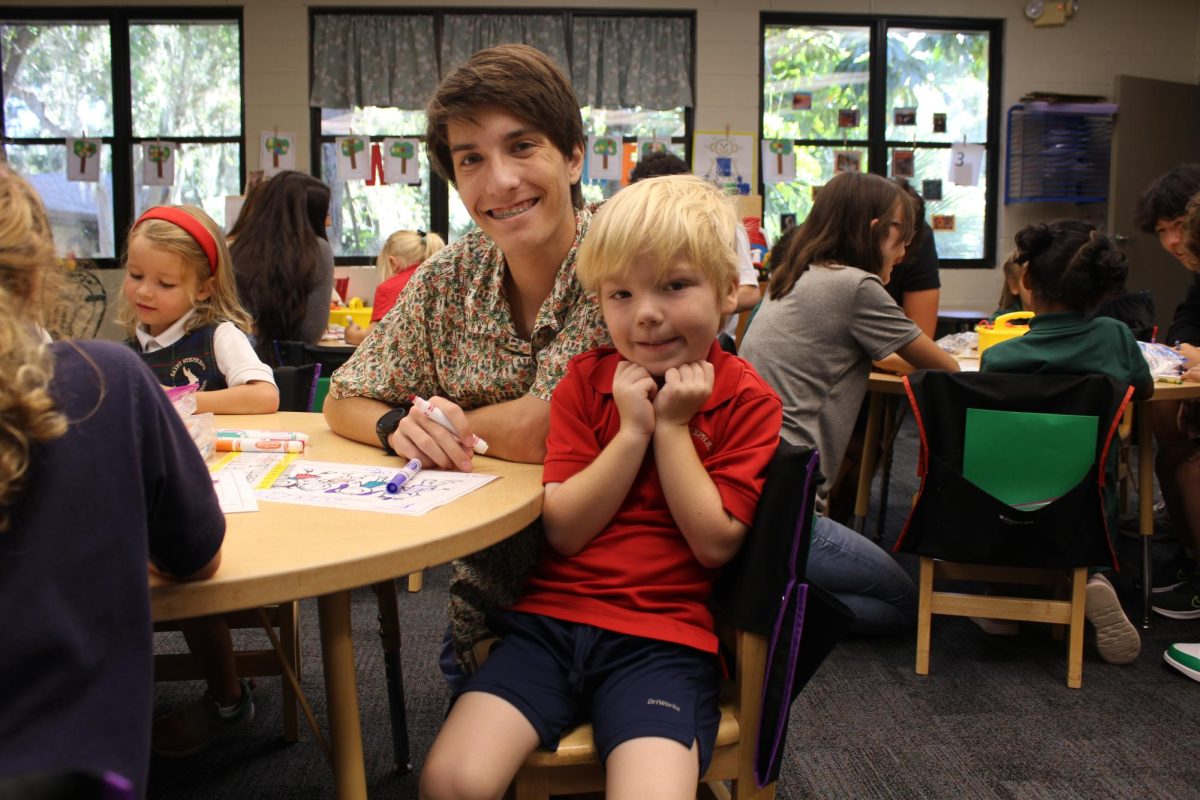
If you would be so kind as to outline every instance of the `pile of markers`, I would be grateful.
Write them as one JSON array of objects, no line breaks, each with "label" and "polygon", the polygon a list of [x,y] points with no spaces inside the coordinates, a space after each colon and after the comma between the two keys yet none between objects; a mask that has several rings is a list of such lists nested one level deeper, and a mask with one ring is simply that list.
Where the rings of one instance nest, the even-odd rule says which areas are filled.
[{"label": "pile of markers", "polygon": [[227,429],[217,429],[216,434],[216,452],[259,452],[282,453],[302,453],[306,450],[309,438],[307,434],[298,432]]}]

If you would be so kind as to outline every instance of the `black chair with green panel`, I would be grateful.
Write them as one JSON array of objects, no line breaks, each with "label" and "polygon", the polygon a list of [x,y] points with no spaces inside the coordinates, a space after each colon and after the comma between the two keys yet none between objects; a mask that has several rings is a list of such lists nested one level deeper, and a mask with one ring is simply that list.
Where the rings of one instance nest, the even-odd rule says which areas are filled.
[{"label": "black chair with green panel", "polygon": [[[920,555],[919,605],[916,673],[928,674],[932,614],[1053,623],[1068,629],[1067,684],[1074,689],[1081,685],[1084,609],[1089,567],[1118,567],[1108,527],[1116,521],[1115,434],[1133,390],[1100,375],[1067,376],[925,371],[904,378],[920,439],[919,491],[894,550]],[[1007,584],[1049,585],[1057,589],[1053,599],[1008,596],[991,593],[934,590],[935,579]]]}]

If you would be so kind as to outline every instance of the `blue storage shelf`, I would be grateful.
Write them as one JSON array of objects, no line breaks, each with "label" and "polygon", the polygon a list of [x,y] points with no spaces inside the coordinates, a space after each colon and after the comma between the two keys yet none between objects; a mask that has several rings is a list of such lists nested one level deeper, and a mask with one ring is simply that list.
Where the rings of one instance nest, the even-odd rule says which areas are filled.
[{"label": "blue storage shelf", "polygon": [[1116,106],[1111,104],[1072,104],[1059,106],[1045,103],[1032,103],[1027,105],[1016,105],[1009,109],[1006,160],[1005,203],[1048,202],[1098,203],[1107,201],[1111,144]]}]

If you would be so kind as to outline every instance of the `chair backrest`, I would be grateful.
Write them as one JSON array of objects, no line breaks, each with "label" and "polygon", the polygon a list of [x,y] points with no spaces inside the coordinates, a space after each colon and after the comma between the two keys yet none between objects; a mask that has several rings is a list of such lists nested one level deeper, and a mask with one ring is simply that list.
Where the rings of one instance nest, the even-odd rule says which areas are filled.
[{"label": "chair backrest", "polygon": [[904,379],[921,442],[919,494],[895,550],[966,563],[1035,567],[1074,567],[1116,563],[1107,532],[1105,468],[1109,447],[1133,390],[1101,375],[1068,376],[925,371]]},{"label": "chair backrest", "polygon": [[52,306],[49,317],[45,320],[45,327],[54,339],[77,338],[96,338],[106,312],[107,298],[103,284],[91,270],[76,269],[65,273],[65,279],[61,288],[63,295]]},{"label": "chair backrest", "polygon": [[280,366],[273,369],[274,378],[279,391],[280,398],[279,411],[312,411],[318,382],[322,367],[314,362],[303,366]]},{"label": "chair backrest", "polygon": [[778,778],[788,727],[789,707],[854,620],[853,613],[832,595],[807,581],[805,574],[812,533],[817,485],[821,481],[818,452],[781,441],[769,466],[753,524],[737,556],[724,569],[714,588],[713,603],[716,615],[736,627],[768,637],[766,672],[762,677],[761,714],[755,739],[754,778],[760,788]]},{"label": "chair backrest", "polygon": [[305,342],[285,340],[274,340],[271,345],[275,355],[275,363],[271,366],[305,366],[314,362],[313,358],[308,354]]}]

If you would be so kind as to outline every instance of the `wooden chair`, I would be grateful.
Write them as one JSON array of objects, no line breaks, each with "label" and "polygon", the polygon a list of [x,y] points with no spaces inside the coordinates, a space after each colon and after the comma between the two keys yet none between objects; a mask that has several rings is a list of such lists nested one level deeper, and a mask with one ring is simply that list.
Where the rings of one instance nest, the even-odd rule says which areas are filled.
[{"label": "wooden chair", "polygon": [[[717,619],[745,621],[742,627],[718,623],[718,634],[732,653],[732,678],[721,685],[719,724],[710,765],[701,779],[701,796],[728,798],[774,798],[775,786],[771,768],[757,770],[764,786],[756,776],[756,758],[761,766],[763,741],[777,746],[770,756],[776,760],[784,745],[783,735],[760,731],[764,697],[783,694],[782,709],[773,709],[786,719],[787,707],[830,649],[814,639],[808,663],[796,666],[786,641],[774,650],[767,634],[791,627],[786,598],[794,597],[797,583],[803,576],[816,490],[816,454],[782,443],[771,465],[754,524],[738,557],[725,568],[713,596]],[[519,800],[544,800],[554,795],[601,791],[605,785],[604,767],[599,761],[590,724],[583,724],[562,736],[557,751],[538,750],[529,756],[514,781],[512,794]],[[765,683],[767,674],[778,675],[787,685],[767,693]],[[778,555],[791,549],[793,559]],[[787,618],[789,625],[778,625],[779,618]],[[732,793],[725,788],[724,781],[731,781]],[[804,544],[792,547],[793,539]],[[777,769],[778,760],[768,762]]]},{"label": "wooden chair", "polygon": [[[758,728],[761,711],[762,682],[766,664],[767,642],[765,637],[737,629],[731,633],[736,654],[734,679],[723,684],[720,705],[721,716],[710,765],[701,780],[711,797],[760,798],[768,800],[775,797],[774,782],[759,790],[753,777],[754,735]],[[526,761],[516,778],[514,785],[516,800],[547,800],[552,795],[600,791],[605,787],[605,774],[594,745],[591,724],[583,724],[563,736],[556,752],[538,749]],[[733,781],[732,795],[725,790],[720,781]]]},{"label": "wooden chair", "polygon": [[[284,737],[289,742],[299,741],[299,698],[286,674],[279,655],[273,647],[236,651],[234,655],[237,674],[244,678],[271,676],[281,676]],[[295,601],[263,608],[271,625],[278,629],[278,638],[283,655],[298,681],[301,677],[299,614],[299,602]],[[155,681],[202,680],[204,676],[199,665],[189,652],[155,655]],[[257,608],[226,614],[225,618],[231,630],[239,628],[261,629],[263,624]],[[160,622],[153,625],[156,632],[179,630],[178,624],[173,622]]]},{"label": "wooden chair", "polygon": [[[1089,565],[1115,564],[1115,555],[1106,532],[1106,495],[1116,487],[1105,487],[1107,454],[1133,390],[1120,388],[1109,377],[949,373],[930,371],[905,378],[921,441],[920,490],[896,549],[921,555],[916,673],[929,674],[932,615],[969,616],[1050,623],[1068,630],[1067,686],[1081,687],[1085,592]],[[1049,599],[937,590],[934,582],[942,579],[1055,587],[1055,598]],[[997,453],[1022,446],[1018,443],[1056,440],[1063,445],[1056,451],[1029,452],[1023,463],[1020,452]],[[1017,455],[1009,466],[986,463],[991,457]]]}]

